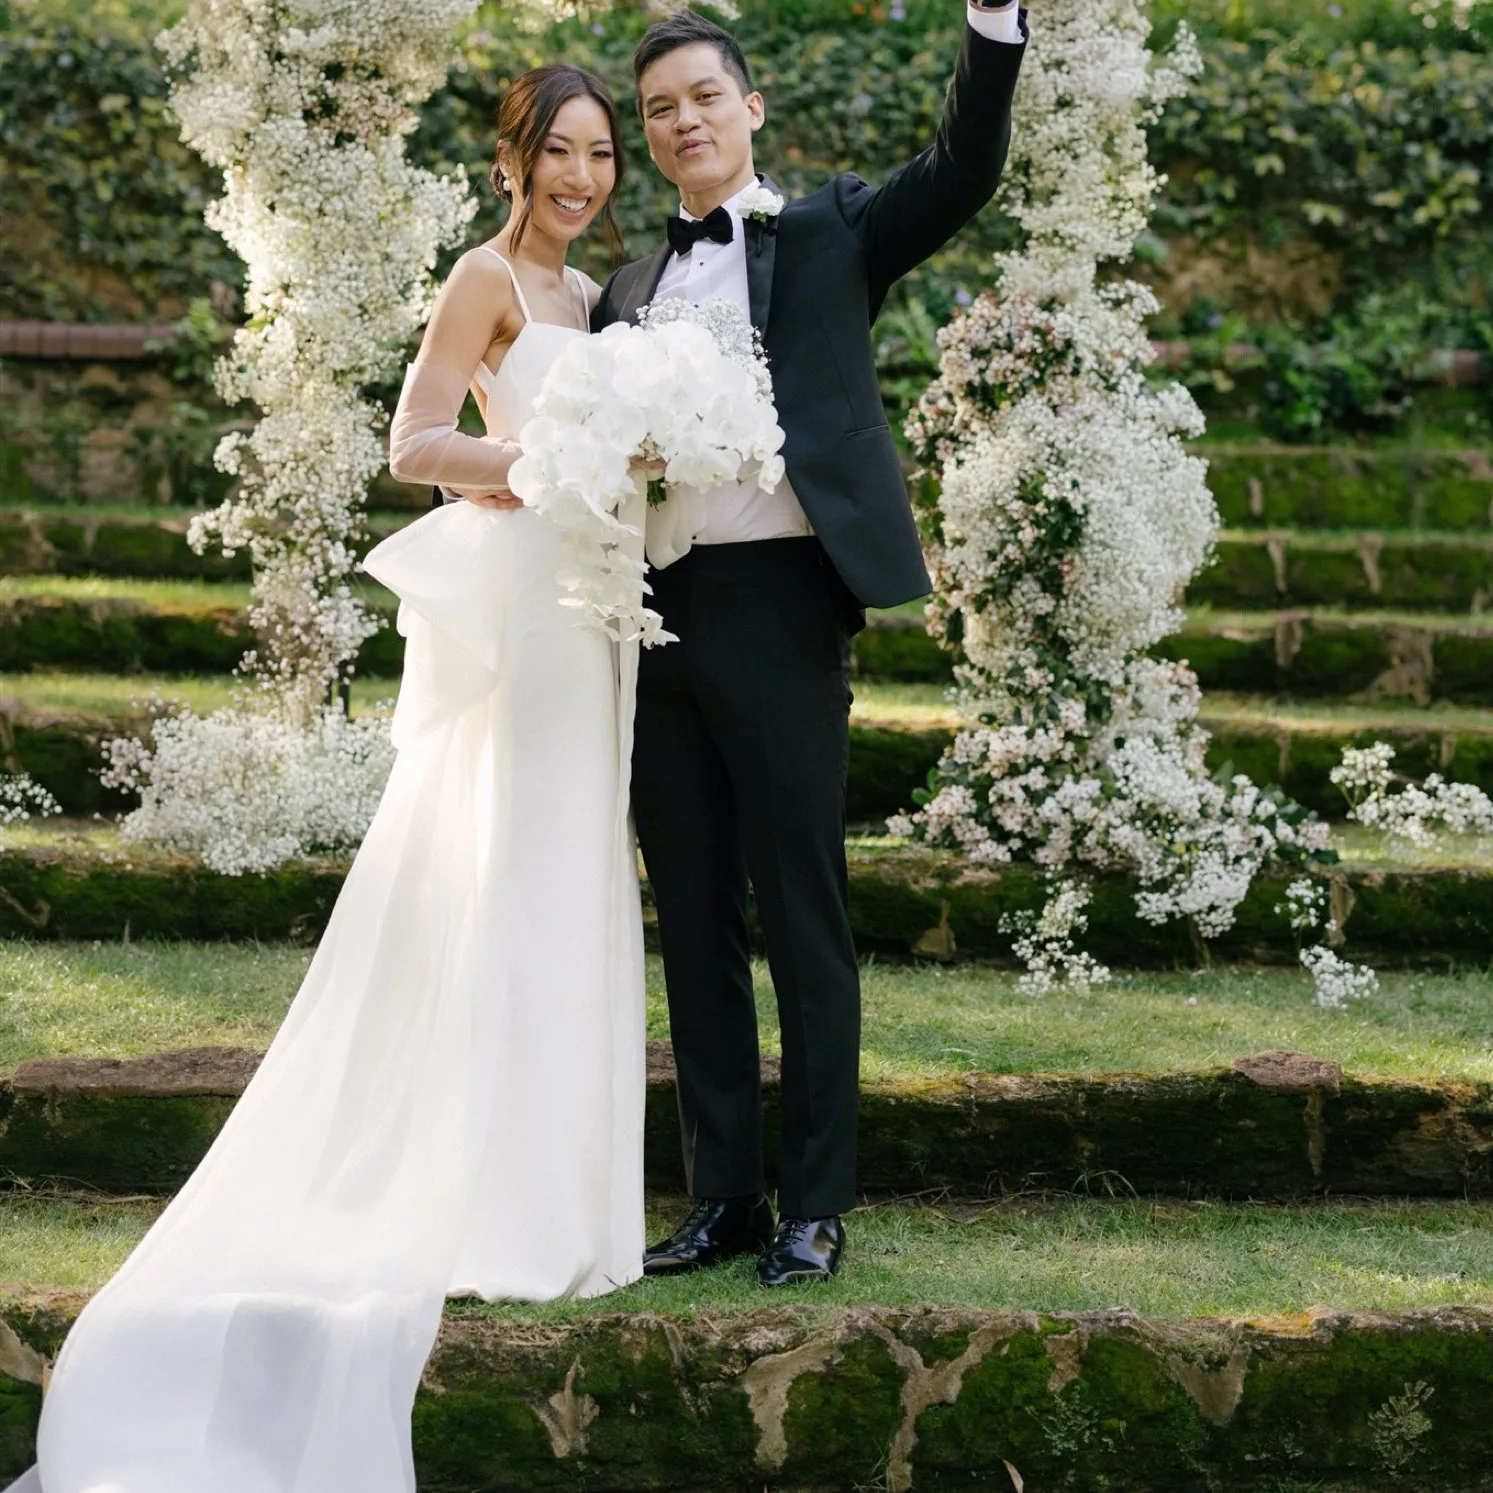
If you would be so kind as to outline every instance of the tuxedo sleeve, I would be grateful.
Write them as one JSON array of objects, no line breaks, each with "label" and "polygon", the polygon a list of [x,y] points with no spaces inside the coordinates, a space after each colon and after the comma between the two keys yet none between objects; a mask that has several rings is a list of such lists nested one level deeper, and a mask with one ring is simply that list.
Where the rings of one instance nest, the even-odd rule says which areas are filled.
[{"label": "tuxedo sleeve", "polygon": [[967,24],[934,143],[877,189],[852,176],[842,178],[841,208],[861,241],[876,301],[891,284],[937,251],[989,202],[998,185],[1009,148],[1013,94],[1025,48],[1026,18],[1021,12],[1021,44],[985,38]]}]

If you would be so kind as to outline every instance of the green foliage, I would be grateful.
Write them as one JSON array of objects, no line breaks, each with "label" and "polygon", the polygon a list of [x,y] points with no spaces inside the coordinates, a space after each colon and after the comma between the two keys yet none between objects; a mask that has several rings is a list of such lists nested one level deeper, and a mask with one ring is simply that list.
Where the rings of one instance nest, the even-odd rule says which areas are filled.
[{"label": "green foliage", "polygon": [[[1152,155],[1170,183],[1136,261],[1170,304],[1159,328],[1207,339],[1210,314],[1226,321],[1231,307],[1168,288],[1190,245],[1227,259],[1257,249],[1275,266],[1245,325],[1216,328],[1215,341],[1256,340],[1264,356],[1244,396],[1270,432],[1287,439],[1384,430],[1408,405],[1414,352],[1429,345],[1493,348],[1493,261],[1484,163],[1493,153],[1493,4],[1475,6],[1466,29],[1455,26],[1446,0],[1379,0],[1304,10],[1292,0],[1151,0],[1159,44],[1185,19],[1204,39],[1208,70],[1152,129]],[[0,39],[0,245],[12,270],[0,292],[0,315],[86,319],[181,314],[212,285],[236,286],[241,268],[200,219],[217,186],[214,175],[179,141],[152,35],[180,9],[177,0],[12,0],[12,26]],[[746,0],[735,27],[769,104],[758,159],[790,193],[809,191],[843,168],[879,181],[931,140],[958,37],[959,14],[943,0]],[[567,58],[600,72],[621,101],[630,169],[616,205],[631,257],[653,247],[673,194],[650,165],[631,106],[631,51],[650,16],[633,3],[532,34],[495,0],[488,0],[462,38],[449,86],[427,103],[410,150],[433,170],[466,169],[481,202],[474,237],[501,227],[502,212],[486,184],[496,104],[513,75],[545,59]],[[936,367],[935,329],[986,280],[990,253],[1013,240],[1009,220],[992,207],[892,295],[878,325],[878,358],[894,424]],[[204,306],[186,312],[196,337],[174,371],[184,387],[201,386],[217,330]],[[1190,380],[1229,394],[1230,372],[1202,347]],[[611,267],[598,234],[580,245],[581,266],[601,278]],[[1306,264],[1322,289],[1307,305],[1288,282]]]},{"label": "green foliage", "polygon": [[180,140],[166,101],[166,79],[145,31],[96,19],[57,23],[22,14],[22,26],[0,30],[0,252],[8,267],[0,297],[0,315],[91,321],[173,312],[214,280],[236,285],[242,274],[237,260],[201,222],[204,206],[218,192],[214,174]]},{"label": "green foliage", "polygon": [[1400,272],[1422,260],[1418,276],[1462,298],[1487,286],[1467,284],[1468,267],[1481,282],[1489,269],[1485,164],[1493,148],[1493,74],[1484,55],[1463,50],[1387,49],[1371,40],[1330,47],[1264,34],[1249,42],[1220,39],[1209,48],[1207,72],[1152,130],[1155,153],[1171,177],[1157,226],[1213,240],[1243,233],[1267,248],[1295,242],[1340,257],[1343,292],[1351,298],[1374,284],[1393,284]]}]

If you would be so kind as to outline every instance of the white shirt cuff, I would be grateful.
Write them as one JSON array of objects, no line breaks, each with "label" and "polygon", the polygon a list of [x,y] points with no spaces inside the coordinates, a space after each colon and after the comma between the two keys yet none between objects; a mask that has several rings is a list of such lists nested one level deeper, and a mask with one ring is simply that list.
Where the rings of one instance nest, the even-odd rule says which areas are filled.
[{"label": "white shirt cuff", "polygon": [[1005,9],[991,10],[969,5],[967,11],[969,25],[980,35],[990,40],[1014,44],[1022,42],[1018,5],[1014,0]]}]

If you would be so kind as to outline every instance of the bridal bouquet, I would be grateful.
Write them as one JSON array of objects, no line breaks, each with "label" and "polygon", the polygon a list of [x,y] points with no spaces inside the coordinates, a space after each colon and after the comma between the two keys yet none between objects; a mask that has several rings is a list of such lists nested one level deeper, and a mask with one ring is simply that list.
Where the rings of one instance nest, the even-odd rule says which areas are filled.
[{"label": "bridal bouquet", "polygon": [[665,498],[706,492],[720,484],[752,478],[766,491],[783,479],[782,432],[777,423],[767,366],[755,331],[733,304],[717,300],[703,307],[670,299],[646,309],[641,325],[614,324],[595,336],[575,339],[552,364],[520,438],[523,453],[509,472],[510,490],[551,519],[564,534],[570,563],[560,578],[569,593],[565,603],[580,608],[587,622],[604,627],[616,623],[621,636],[651,646],[671,640],[656,613],[647,608],[641,537],[647,479],[632,469],[634,460],[663,461]]}]

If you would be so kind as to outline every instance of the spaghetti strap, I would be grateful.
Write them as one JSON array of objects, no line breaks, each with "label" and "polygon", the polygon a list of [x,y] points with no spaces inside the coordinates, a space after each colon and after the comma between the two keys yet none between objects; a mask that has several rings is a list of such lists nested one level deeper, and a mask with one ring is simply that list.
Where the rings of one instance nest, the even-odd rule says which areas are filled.
[{"label": "spaghetti strap", "polygon": [[484,244],[477,246],[494,256],[507,270],[514,288],[515,294],[524,317],[526,323],[532,321],[532,317],[516,273],[511,263],[501,253]]},{"label": "spaghetti strap", "polygon": [[584,282],[579,272],[570,266],[565,266],[566,273],[572,278],[579,296],[580,309],[583,325],[589,329],[590,317],[590,306]]}]

